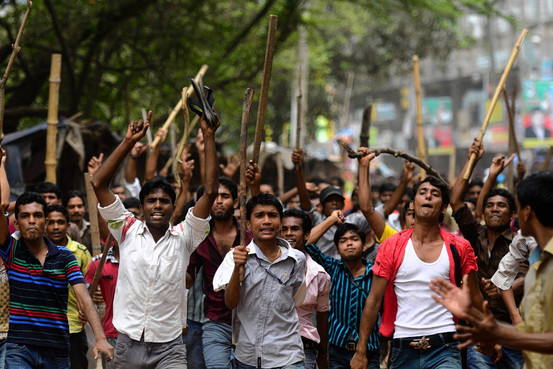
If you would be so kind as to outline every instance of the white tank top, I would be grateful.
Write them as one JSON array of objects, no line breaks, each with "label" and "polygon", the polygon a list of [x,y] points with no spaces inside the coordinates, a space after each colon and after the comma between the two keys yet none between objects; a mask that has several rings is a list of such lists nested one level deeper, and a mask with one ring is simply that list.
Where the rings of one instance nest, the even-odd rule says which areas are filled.
[{"label": "white tank top", "polygon": [[415,251],[410,238],[406,247],[404,259],[398,270],[394,282],[394,287],[397,298],[398,307],[395,324],[394,338],[416,337],[448,332],[456,332],[452,314],[446,309],[432,299],[432,292],[429,286],[431,279],[441,278],[449,280],[450,266],[447,250],[444,243],[439,257],[435,262],[427,263],[420,260]]}]

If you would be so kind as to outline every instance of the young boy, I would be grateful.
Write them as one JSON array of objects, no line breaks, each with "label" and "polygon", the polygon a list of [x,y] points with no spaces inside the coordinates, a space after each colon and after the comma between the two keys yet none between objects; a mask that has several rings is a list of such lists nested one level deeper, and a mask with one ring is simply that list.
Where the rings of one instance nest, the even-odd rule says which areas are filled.
[{"label": "young boy", "polygon": [[228,253],[214,276],[213,285],[215,291],[225,289],[225,303],[230,310],[235,309],[232,322],[233,340],[236,344],[235,355],[239,368],[303,368],[304,355],[295,306],[303,301],[305,293],[304,277],[305,273],[305,257],[302,252],[292,248],[287,241],[279,238],[283,211],[280,201],[273,195],[262,193],[251,198],[247,203],[247,226],[253,234],[253,240],[246,246],[237,246]]}]

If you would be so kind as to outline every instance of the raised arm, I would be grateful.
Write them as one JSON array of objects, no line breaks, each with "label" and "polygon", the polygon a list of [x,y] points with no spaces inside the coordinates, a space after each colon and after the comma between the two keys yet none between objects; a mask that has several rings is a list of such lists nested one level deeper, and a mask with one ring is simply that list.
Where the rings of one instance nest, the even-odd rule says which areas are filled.
[{"label": "raised arm", "polygon": [[370,181],[369,177],[370,161],[375,158],[375,154],[369,152],[369,148],[363,147],[357,149],[367,155],[359,158],[359,166],[358,170],[359,182],[358,199],[361,211],[374,231],[377,238],[380,239],[384,231],[386,224],[384,220],[380,214],[374,210],[370,188]]},{"label": "raised arm", "polygon": [[224,298],[226,307],[231,310],[235,308],[238,304],[240,300],[241,294],[241,279],[244,275],[244,269],[247,262],[247,258],[249,249],[244,246],[237,246],[229,252],[233,252],[233,257],[235,265],[229,282],[225,290],[225,294]]},{"label": "raised arm", "polygon": [[384,216],[387,217],[394,211],[400,201],[414,174],[415,166],[414,164],[408,161],[404,161],[403,168],[402,177],[399,184],[393,193],[389,201],[384,205],[383,210]]},{"label": "raised arm", "polygon": [[295,169],[297,190],[300,197],[300,206],[302,210],[307,211],[311,210],[312,206],[308,191],[307,190],[303,169],[304,156],[303,155],[303,149],[299,148],[293,150],[292,157],[292,161],[295,165]]},{"label": "raised arm", "polygon": [[330,227],[335,224],[340,225],[346,221],[344,216],[341,210],[334,210],[330,216],[325,219],[320,223],[317,226],[313,227],[310,233],[309,238],[306,243],[308,244],[315,243],[320,239],[325,232],[327,232]]},{"label": "raised arm", "polygon": [[250,188],[251,195],[254,196],[261,192],[260,188],[261,176],[257,163],[253,162],[253,160],[250,160],[248,165],[246,169],[246,180]]},{"label": "raised arm", "polygon": [[123,140],[98,170],[92,179],[92,184],[98,199],[99,204],[103,207],[110,205],[115,201],[115,197],[111,191],[109,185],[119,166],[125,157],[132,149],[137,141],[143,138],[150,124],[152,116],[152,111],[149,111],[146,123],[141,120],[130,122],[125,136]]},{"label": "raised arm", "polygon": [[209,126],[203,115],[200,123],[203,136],[204,145],[205,175],[203,182],[205,186],[204,192],[201,198],[197,202],[192,211],[195,217],[204,219],[209,216],[213,203],[217,195],[219,183],[218,180],[218,167],[215,144],[215,133],[220,124],[219,118],[215,115],[217,119],[216,120],[213,127]]},{"label": "raised arm", "polygon": [[[6,211],[10,204],[10,188],[7,177],[5,169],[5,164],[7,157],[3,151],[0,161],[0,177],[1,191],[0,195],[1,197],[0,201],[2,206],[2,212]],[[4,150],[1,147],[0,150]]]},{"label": "raised arm", "polygon": [[161,147],[166,138],[167,134],[167,129],[161,128],[156,132],[155,136],[160,138],[159,144],[152,149],[146,161],[145,176],[145,181],[148,181],[154,178],[156,174],[159,155],[161,150]]},{"label": "raised arm", "polygon": [[134,182],[137,177],[137,162],[140,157],[145,153],[149,146],[144,144],[140,142],[136,142],[134,146],[131,151],[129,159],[125,168],[125,181],[130,184],[134,183]]},{"label": "raised arm", "polygon": [[497,178],[502,171],[510,164],[513,159],[515,154],[512,154],[506,161],[504,155],[499,155],[493,158],[489,170],[489,174],[487,179],[483,186],[478,198],[476,206],[476,212],[479,217],[481,217],[483,213],[484,198],[496,185]]},{"label": "raised arm", "polygon": [[187,160],[189,156],[189,145],[183,151],[180,159],[179,160],[179,170],[183,175],[181,182],[180,196],[178,197],[175,205],[175,209],[173,215],[173,220],[180,219],[187,201],[187,195],[194,168],[194,160]]},{"label": "raised arm", "polygon": [[482,144],[476,137],[468,151],[468,159],[465,165],[459,175],[452,188],[450,204],[454,213],[464,205],[464,198],[468,184],[468,179],[464,179],[464,175],[468,167],[469,162],[470,158],[473,153],[476,155],[475,165],[482,157],[484,153],[484,149]]}]

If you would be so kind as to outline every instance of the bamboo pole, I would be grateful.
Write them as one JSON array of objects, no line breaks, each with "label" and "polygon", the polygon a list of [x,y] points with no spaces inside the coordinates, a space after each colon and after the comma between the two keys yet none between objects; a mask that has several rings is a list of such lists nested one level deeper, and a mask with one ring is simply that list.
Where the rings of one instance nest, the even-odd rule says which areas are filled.
[{"label": "bamboo pole", "polygon": [[[422,113],[421,92],[420,77],[419,60],[417,55],[414,55],[412,61],[413,59],[413,68],[415,88],[416,102],[417,131],[418,147],[418,156],[422,161],[426,162],[426,151],[424,141],[424,139]],[[421,171],[421,178],[424,178],[426,173],[422,168]]]},{"label": "bamboo pole", "polygon": [[542,167],[542,171],[546,171],[548,170],[551,159],[553,152],[553,144],[549,149],[543,165]]},{"label": "bamboo pole", "polygon": [[270,15],[266,47],[264,67],[263,77],[261,86],[256,125],[253,153],[253,161],[258,164],[259,158],[259,154],[262,137],[264,130],[266,111],[272,68],[272,64],[275,46],[275,41],[278,17],[275,15]]},{"label": "bamboo pole", "polygon": [[95,291],[96,291],[101,275],[102,271],[109,249],[110,245],[114,240],[113,236],[110,232],[110,234],[102,251],[102,256],[95,272],[92,284],[90,286],[89,290],[88,290],[91,297],[92,298]]},{"label": "bamboo pole", "polygon": [[59,89],[61,78],[61,64],[62,58],[61,54],[52,54],[51,59],[51,65],[49,81],[50,83],[47,124],[46,153],[45,161],[46,177],[46,181],[54,183],[57,183],[56,179],[56,145],[58,117],[59,95]]},{"label": "bamboo pole", "polygon": [[296,134],[296,141],[295,146],[298,150],[301,146],[301,140],[302,108],[302,91],[301,87],[302,71],[301,64],[299,67],[298,85],[297,106]]},{"label": "bamboo pole", "polygon": [[[497,86],[489,106],[483,123],[480,132],[478,139],[481,143],[484,136],[492,114],[508,76],[514,64],[523,43],[528,32],[527,29],[523,29],[523,30],[516,43],[511,53],[510,57]],[[469,179],[473,169],[476,158],[476,154],[472,154],[470,158],[466,171],[464,174],[464,179],[467,180]]]},{"label": "bamboo pole", "polygon": [[[240,246],[245,247],[246,245],[246,205],[247,187],[246,174],[247,152],[247,134],[250,111],[254,94],[254,89],[247,88],[245,92],[242,114],[240,140],[240,174],[239,195],[240,217]],[[243,280],[245,270],[243,266],[240,269],[240,280]]]},{"label": "bamboo pole", "polygon": [[[162,126],[163,129],[168,129],[169,125],[173,122],[176,117],[178,113],[182,108],[184,96],[180,98],[178,102],[170,113],[166,121]],[[203,65],[200,70],[195,77],[196,82],[199,80],[200,76],[204,76],[208,68],[208,65]],[[160,138],[161,137],[157,136],[152,143],[151,149],[155,148],[160,142]],[[187,99],[190,95],[191,91],[193,91],[192,85],[190,85],[187,90],[186,95]]]},{"label": "bamboo pole", "polygon": [[32,2],[29,0],[27,0],[27,9],[25,13],[17,35],[15,42],[12,46],[12,53],[9,60],[4,74],[0,82],[0,143],[4,137],[3,127],[4,117],[4,111],[5,90],[6,84],[10,74],[16,57],[21,49],[20,43],[23,31],[25,27],[31,11],[32,7]]},{"label": "bamboo pole", "polygon": [[519,147],[516,136],[514,125],[514,115],[515,113],[513,108],[515,96],[513,96],[513,101],[511,105],[509,102],[508,95],[505,86],[504,86],[502,90],[503,95],[506,106],[507,114],[508,112],[509,126],[509,133],[513,140],[514,148],[516,152],[518,158],[520,161],[521,157]]},{"label": "bamboo pole", "polygon": [[370,104],[364,109],[360,134],[360,146],[363,147],[369,147],[370,132],[371,120],[372,104]]},{"label": "bamboo pole", "polygon": [[84,175],[85,186],[86,188],[87,204],[90,226],[91,242],[92,252],[93,256],[98,255],[101,250],[99,225],[97,205],[97,198],[91,183],[92,175],[87,172]]}]

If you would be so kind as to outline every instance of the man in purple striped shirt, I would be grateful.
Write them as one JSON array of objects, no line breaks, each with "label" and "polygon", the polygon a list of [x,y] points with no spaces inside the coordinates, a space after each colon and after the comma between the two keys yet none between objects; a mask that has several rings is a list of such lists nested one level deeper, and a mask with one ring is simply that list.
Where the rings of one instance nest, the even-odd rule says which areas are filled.
[{"label": "man in purple striped shirt", "polygon": [[[0,254],[6,266],[10,285],[10,317],[6,359],[7,367],[28,368],[46,368],[65,369],[70,367],[69,356],[69,329],[67,317],[68,282],[72,285],[77,297],[78,301],[93,329],[97,341],[93,351],[96,357],[100,351],[113,359],[113,348],[107,342],[97,313],[90,298],[77,262],[73,254],[67,248],[55,245],[44,236],[45,228],[45,201],[38,193],[26,192],[17,199],[15,207],[15,214],[20,233],[19,239],[10,236],[7,219],[3,211],[0,211]],[[0,159],[3,154],[0,147]]]}]

